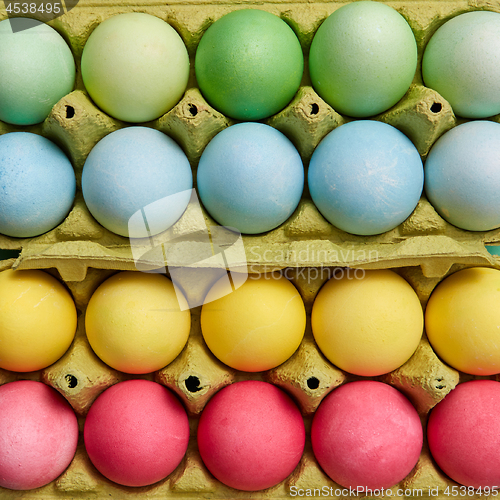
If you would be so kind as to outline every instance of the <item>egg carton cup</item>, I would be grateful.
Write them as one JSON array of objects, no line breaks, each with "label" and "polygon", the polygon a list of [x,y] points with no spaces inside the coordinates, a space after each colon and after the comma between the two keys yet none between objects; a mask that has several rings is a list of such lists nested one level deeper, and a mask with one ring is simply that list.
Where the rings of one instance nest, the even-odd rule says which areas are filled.
[{"label": "egg carton cup", "polygon": [[[111,132],[130,125],[110,117],[97,107],[86,92],[81,75],[80,60],[86,40],[97,25],[113,15],[129,12],[143,12],[157,16],[172,25],[182,37],[190,55],[191,73],[186,93],[174,108],[156,120],[139,125],[160,130],[175,139],[187,154],[195,180],[198,161],[206,145],[219,132],[236,122],[210,107],[198,89],[194,73],[194,56],[202,34],[216,20],[234,9],[256,8],[268,11],[284,19],[295,30],[305,54],[305,68],[300,88],[291,103],[280,112],[263,121],[284,133],[297,147],[306,169],[312,153],[322,138],[332,130],[353,118],[340,115],[319,97],[312,87],[307,68],[307,56],[312,39],[321,22],[335,10],[348,2],[224,2],[175,1],[168,3],[150,0],[91,1],[81,0],[77,6],[60,17],[49,22],[67,41],[74,55],[77,71],[75,90],[60,100],[43,123],[31,126],[15,126],[0,122],[0,134],[17,131],[34,132],[54,141],[65,151],[73,164],[77,180],[77,195],[70,213],[60,225],[47,233],[33,238],[12,238],[0,234],[0,249],[21,251],[19,257],[12,262],[15,269],[56,268],[66,281],[84,280],[88,267],[106,269],[136,269],[136,264],[129,240],[110,232],[95,221],[85,205],[81,190],[81,174],[87,156],[98,141]],[[255,272],[266,269],[322,265],[360,267],[370,269],[420,265],[426,277],[443,276],[454,263],[474,265],[499,265],[499,259],[488,252],[484,245],[500,243],[500,229],[484,232],[465,231],[449,224],[436,212],[424,195],[411,215],[395,229],[376,236],[359,236],[347,233],[333,226],[319,212],[311,200],[306,183],[301,201],[292,216],[276,229],[259,235],[243,235],[247,263]],[[473,10],[489,10],[500,12],[500,3],[496,1],[408,1],[385,2],[402,14],[412,28],[418,47],[418,64],[413,83],[404,97],[392,109],[371,118],[394,126],[410,137],[424,161],[434,142],[445,132],[466,120],[457,118],[448,102],[435,91],[424,86],[421,75],[421,57],[427,42],[439,26],[456,15]],[[200,228],[189,206],[182,218],[172,227],[155,239],[157,246],[176,237],[195,241]],[[204,211],[205,222],[208,230],[218,224]],[[8,16],[0,1],[0,21]],[[500,122],[499,114],[489,120]]]},{"label": "egg carton cup", "polygon": [[[312,418],[323,398],[338,386],[356,380],[376,380],[393,386],[406,395],[418,412],[425,432],[429,411],[460,383],[474,379],[499,380],[499,376],[478,377],[459,372],[441,361],[432,349],[425,332],[414,354],[405,364],[390,373],[376,377],[363,377],[350,374],[331,364],[318,349],[312,333],[310,316],[314,300],[321,287],[340,268],[329,268],[329,273],[303,275],[300,269],[289,268],[287,275],[302,296],[307,314],[306,332],[301,344],[291,358],[274,369],[256,373],[237,371],[220,362],[209,350],[203,339],[200,324],[201,306],[191,310],[192,325],[187,344],[177,358],[161,370],[143,375],[131,375],[112,369],[96,356],[86,338],[84,320],[87,304],[96,288],[116,271],[90,268],[84,281],[65,281],[78,309],[78,326],[74,341],[64,356],[51,366],[36,372],[18,373],[0,369],[0,384],[25,379],[40,381],[56,389],[68,400],[78,417],[80,432],[80,441],[75,457],[65,472],[53,482],[37,490],[17,491],[0,488],[0,500],[37,499],[165,499],[282,499],[289,498],[292,489],[328,488],[332,498],[342,498],[342,487],[332,481],[322,470],[312,452],[310,433]],[[306,430],[306,447],[300,463],[289,477],[275,487],[256,492],[246,492],[227,487],[214,478],[202,462],[196,443],[196,432],[200,414],[208,401],[217,391],[230,384],[241,380],[263,380],[282,388],[297,404],[303,416]],[[82,433],[86,415],[94,400],[107,388],[118,382],[138,378],[152,380],[164,385],[177,394],[188,413],[191,433],[188,451],[177,469],[165,479],[151,486],[137,488],[121,486],[108,480],[97,471],[90,461],[84,447]],[[441,498],[448,498],[444,493],[447,487],[458,486],[440,470],[433,460],[424,436],[424,445],[418,462],[409,475],[391,489],[392,496],[398,497],[398,490],[406,490],[405,498],[421,497],[428,498],[431,490]],[[443,278],[427,278],[418,266],[392,269],[410,283],[424,308],[430,295]],[[470,266],[455,264],[446,275]],[[58,270],[52,269],[50,273],[61,280]],[[385,498],[390,494],[386,493],[374,497]],[[468,498],[486,498],[472,495]]]}]

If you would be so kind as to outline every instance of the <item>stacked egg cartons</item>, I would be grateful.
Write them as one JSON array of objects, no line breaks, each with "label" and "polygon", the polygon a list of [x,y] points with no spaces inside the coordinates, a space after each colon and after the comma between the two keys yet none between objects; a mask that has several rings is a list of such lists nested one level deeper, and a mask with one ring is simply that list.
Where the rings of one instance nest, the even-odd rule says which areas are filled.
[{"label": "stacked egg cartons", "polygon": [[[42,124],[22,127],[0,123],[0,134],[16,131],[35,132],[57,143],[71,159],[77,179],[77,197],[69,215],[58,227],[36,238],[18,239],[0,235],[0,269],[44,269],[65,283],[74,298],[79,314],[77,334],[69,350],[59,361],[43,370],[26,374],[0,370],[0,384],[22,379],[38,380],[53,387],[67,399],[78,417],[81,431],[92,402],[109,386],[126,379],[143,378],[164,384],[178,395],[189,415],[191,438],[185,458],[169,477],[151,486],[136,488],[120,486],[104,478],[90,463],[81,437],[73,462],[56,481],[33,491],[16,491],[0,488],[0,499],[207,498],[289,498],[291,490],[333,487],[333,497],[341,495],[340,488],[323,472],[313,454],[309,434],[312,418],[323,398],[342,383],[362,378],[339,370],[320,353],[311,332],[310,315],[316,294],[336,268],[393,269],[412,285],[424,308],[433,289],[444,277],[460,269],[473,266],[500,267],[500,261],[485,248],[500,242],[500,231],[478,232],[464,231],[444,221],[423,195],[413,213],[397,228],[376,236],[357,236],[338,230],[319,214],[306,189],[298,207],[288,220],[269,233],[243,236],[249,273],[279,270],[299,289],[308,317],[305,336],[297,351],[288,361],[269,371],[253,373],[235,371],[217,360],[205,345],[200,328],[200,306],[191,310],[192,326],[187,346],[173,362],[157,372],[138,376],[128,375],[109,368],[92,352],[85,335],[84,318],[88,300],[99,285],[118,270],[137,270],[128,239],[109,232],[95,221],[85,206],[80,185],[83,164],[95,144],[106,135],[128,125],[105,114],[90,100],[81,78],[80,61],[85,42],[95,26],[117,13],[142,12],[157,16],[172,25],[182,37],[191,58],[191,73],[187,90],[179,103],[162,117],[145,125],[168,134],[182,146],[194,171],[205,146],[219,132],[235,122],[214,109],[202,97],[194,76],[194,56],[201,37],[211,23],[232,10],[252,6],[278,15],[296,31],[306,58],[312,39],[321,22],[344,2],[274,2],[244,3],[156,2],[149,0],[92,2],[81,0],[75,8],[49,23],[67,40],[75,58],[78,73],[75,90],[60,100]],[[196,441],[196,430],[203,407],[218,390],[234,382],[249,379],[267,381],[284,389],[295,401],[303,414],[307,434],[305,450],[297,469],[279,485],[264,491],[242,492],[223,485],[212,476],[201,460]],[[467,11],[484,9],[500,11],[497,2],[451,1],[398,1],[387,2],[404,16],[413,30],[418,45],[419,63],[412,86],[396,106],[372,118],[392,125],[410,137],[424,161],[437,138],[460,122],[445,99],[422,83],[420,66],[423,50],[434,31],[450,18]],[[401,368],[380,377],[368,377],[396,387],[408,397],[420,415],[424,430],[430,410],[461,382],[473,378],[446,365],[436,356],[424,334],[413,356]],[[339,114],[318,96],[311,84],[306,65],[300,89],[290,105],[264,122],[284,133],[296,146],[306,166],[320,140],[331,130],[353,119]],[[414,470],[391,490],[393,495],[428,496],[430,488],[443,496],[455,483],[440,470],[431,458],[426,441]],[[170,231],[174,236],[195,241],[197,228],[190,224],[189,210]],[[208,228],[217,224],[205,213]],[[5,9],[0,9],[0,20],[7,17]]]}]

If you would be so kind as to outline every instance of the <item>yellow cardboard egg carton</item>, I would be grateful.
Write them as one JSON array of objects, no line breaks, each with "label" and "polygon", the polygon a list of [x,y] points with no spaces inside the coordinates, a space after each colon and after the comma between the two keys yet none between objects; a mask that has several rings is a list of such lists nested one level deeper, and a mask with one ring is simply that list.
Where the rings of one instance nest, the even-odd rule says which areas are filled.
[{"label": "yellow cardboard egg carton", "polygon": [[[173,362],[159,371],[144,375],[131,375],[119,372],[104,364],[93,352],[86,338],[84,320],[86,307],[93,291],[115,271],[90,269],[84,282],[65,282],[76,303],[79,314],[77,333],[74,342],[62,358],[44,370],[28,373],[16,373],[0,369],[0,384],[22,379],[37,380],[54,387],[68,400],[76,413],[82,431],[86,414],[96,397],[113,384],[131,378],[143,378],[164,384],[178,395],[190,417],[191,438],[186,456],[174,472],[164,480],[152,486],[137,488],[120,486],[104,478],[92,465],[85,451],[82,437],[75,457],[67,470],[56,480],[44,487],[29,491],[16,491],[0,488],[1,500],[36,499],[117,499],[198,499],[279,499],[290,498],[290,492],[311,489],[333,492],[328,498],[342,498],[343,488],[327,477],[313,456],[309,434],[313,414],[324,397],[341,384],[354,380],[371,379],[388,383],[401,391],[408,397],[419,413],[424,429],[429,411],[459,383],[475,377],[460,373],[442,362],[433,351],[425,335],[413,355],[404,365],[390,373],[377,377],[361,377],[349,374],[332,365],[317,348],[311,331],[310,314],[314,300],[321,287],[339,268],[318,268],[288,268],[286,275],[297,288],[305,304],[308,319],[304,338],[294,355],[283,364],[269,371],[254,373],[237,371],[221,363],[207,348],[200,330],[200,306],[191,310],[192,326],[187,345]],[[211,396],[228,384],[249,379],[268,381],[284,389],[297,403],[303,415],[307,433],[305,453],[295,471],[284,481],[275,487],[257,492],[243,492],[224,486],[213,477],[202,462],[196,444],[198,417]],[[390,491],[393,497],[429,497],[430,489],[444,498],[445,489],[456,484],[442,473],[432,460],[424,439],[424,446],[417,464],[411,473]],[[424,307],[432,291],[441,279],[425,277],[418,266],[393,269],[411,284]],[[464,267],[456,264],[449,272],[454,272]],[[56,270],[51,273],[60,279]],[[360,491],[359,497],[367,496]]]},{"label": "yellow cardboard egg carton", "polygon": [[[72,281],[84,279],[88,267],[108,269],[135,269],[135,263],[128,239],[109,232],[94,220],[85,205],[81,192],[81,174],[86,157],[97,142],[109,133],[128,125],[107,115],[95,106],[86,92],[81,76],[80,59],[87,37],[100,22],[118,13],[137,11],[156,15],[171,24],[182,35],[191,59],[191,74],[185,95],[173,109],[158,119],[143,125],[160,130],[175,139],[186,152],[196,178],[197,163],[204,148],[216,134],[235,122],[211,107],[204,99],[196,85],[194,73],[194,55],[202,33],[218,18],[235,9],[252,7],[266,10],[281,17],[292,26],[302,45],[306,61],[301,87],[292,101],[284,110],[264,121],[288,136],[300,152],[306,168],[314,148],[327,133],[353,118],[340,115],[321,99],[312,88],[307,69],[307,56],[312,38],[317,28],[328,15],[347,2],[211,2],[183,1],[166,3],[147,0],[94,2],[81,0],[75,8],[49,23],[69,42],[77,65],[76,90],[59,100],[43,124],[21,127],[0,123],[0,134],[20,130],[38,133],[54,141],[67,153],[73,164],[77,179],[77,194],[74,205],[66,220],[50,232],[37,237],[23,239],[0,236],[0,249],[23,250],[13,266],[17,269],[56,267],[64,278]],[[377,236],[357,236],[341,231],[325,220],[311,201],[306,182],[301,202],[291,217],[279,227],[264,234],[243,236],[248,263],[253,269],[327,265],[375,268],[421,265],[426,276],[442,276],[453,263],[496,265],[497,261],[485,248],[485,244],[500,243],[500,230],[475,232],[458,229],[441,218],[423,195],[414,212],[397,228]],[[436,92],[422,85],[420,66],[423,49],[434,31],[448,19],[466,11],[482,9],[500,11],[498,2],[464,1],[386,1],[406,18],[416,36],[419,61],[413,84],[400,102],[387,111],[372,118],[395,126],[410,138],[424,160],[435,141],[445,132],[464,120],[456,118],[449,104]],[[189,208],[182,218],[164,234],[164,238],[181,237],[188,240],[199,229],[190,224]],[[217,224],[205,213],[206,225],[212,226]],[[4,8],[0,5],[0,21],[8,16]],[[500,121],[498,115],[491,120]]]}]

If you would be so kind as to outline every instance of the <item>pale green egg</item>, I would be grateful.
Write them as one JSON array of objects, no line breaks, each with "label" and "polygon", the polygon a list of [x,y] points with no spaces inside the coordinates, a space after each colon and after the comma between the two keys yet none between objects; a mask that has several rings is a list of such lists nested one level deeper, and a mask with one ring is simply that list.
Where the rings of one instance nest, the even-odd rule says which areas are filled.
[{"label": "pale green egg", "polygon": [[[43,122],[49,114],[53,106],[63,97],[72,91],[75,80],[75,63],[70,48],[60,34],[49,26],[33,19],[25,18],[4,19],[0,24],[0,120],[14,125],[31,125]],[[11,22],[15,23],[16,32],[12,30]]]},{"label": "pale green egg", "polygon": [[128,13],[114,16],[101,23],[92,33],[86,43],[82,56],[82,75],[85,86],[94,102],[104,111],[115,118],[129,122],[138,123],[153,120],[170,110],[182,97],[187,85],[189,74],[189,59],[187,50],[179,34],[169,24],[157,17],[142,13]]},{"label": "pale green egg", "polygon": [[476,11],[459,15],[442,25],[431,38],[425,50],[422,63],[422,72],[425,85],[439,92],[450,104],[457,115],[467,118],[486,118],[500,113],[500,13],[485,11]]},{"label": "pale green egg", "polygon": [[414,77],[417,63],[417,46],[412,30],[404,18],[393,8],[381,3],[369,1],[360,1],[343,6],[331,14],[318,29],[312,42],[309,57],[310,76],[313,86],[320,96],[339,113],[355,117],[367,117],[383,112],[398,102],[407,91]]}]

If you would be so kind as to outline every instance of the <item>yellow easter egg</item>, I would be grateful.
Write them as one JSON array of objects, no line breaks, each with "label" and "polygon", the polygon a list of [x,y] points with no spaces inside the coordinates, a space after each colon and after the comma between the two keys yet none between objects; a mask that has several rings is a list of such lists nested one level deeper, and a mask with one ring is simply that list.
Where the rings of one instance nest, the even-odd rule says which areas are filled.
[{"label": "yellow easter egg", "polygon": [[362,376],[377,376],[394,370],[406,362],[416,350],[423,332],[423,311],[419,300],[413,288],[399,275],[390,270],[372,270],[361,273],[344,273],[340,276],[334,276],[322,287],[314,302],[311,317],[313,335],[320,350],[334,365],[350,373]]},{"label": "yellow easter egg", "polygon": [[459,271],[444,279],[433,291],[426,306],[425,317],[425,325],[428,338],[434,350],[440,358],[454,368],[469,374],[486,376],[500,373],[500,270],[478,267]]},{"label": "yellow easter egg", "polygon": [[201,327],[203,336],[208,347],[217,358],[227,365],[238,370],[250,372],[257,372],[271,369],[286,361],[297,349],[304,335],[306,320],[305,308],[301,297],[295,287],[284,276],[264,275],[250,275],[243,285],[233,291],[227,289],[227,277],[222,277],[210,290],[201,311]]},{"label": "yellow easter egg", "polygon": [[92,348],[99,358],[111,367],[123,372],[137,374],[149,373],[162,368],[174,360],[182,350],[188,339],[191,323],[190,311],[186,308],[186,301],[182,295],[177,296],[172,282],[166,277],[160,274],[151,274],[129,271],[116,274],[106,280],[99,286],[90,299],[85,316],[85,326],[87,337]]},{"label": "yellow easter egg", "polygon": [[18,372],[28,372],[43,369],[56,361],[67,351],[75,335],[77,323],[77,311],[72,297],[64,285],[48,273],[38,270],[25,270],[21,271],[7,270],[0,273],[0,368]]}]

